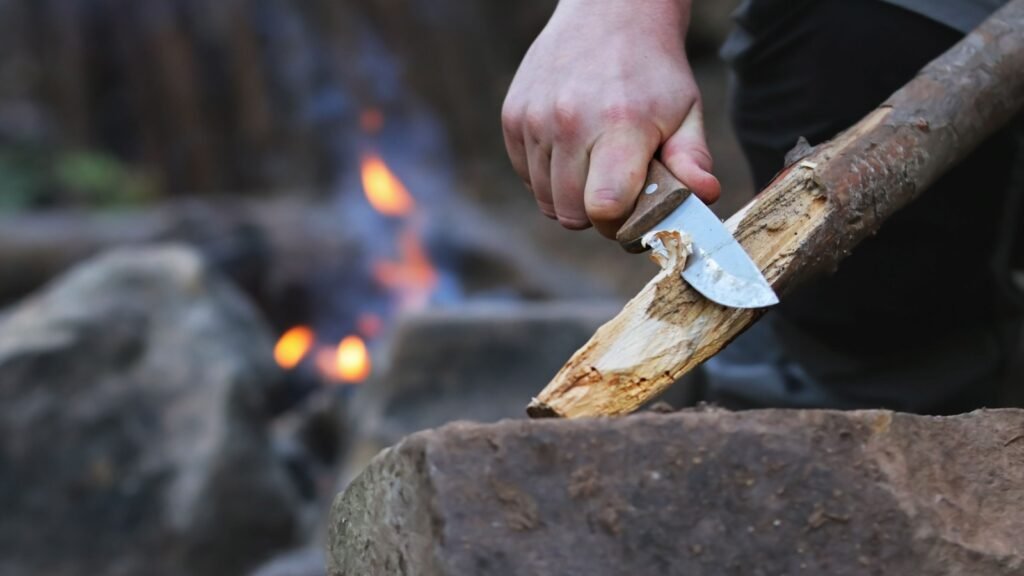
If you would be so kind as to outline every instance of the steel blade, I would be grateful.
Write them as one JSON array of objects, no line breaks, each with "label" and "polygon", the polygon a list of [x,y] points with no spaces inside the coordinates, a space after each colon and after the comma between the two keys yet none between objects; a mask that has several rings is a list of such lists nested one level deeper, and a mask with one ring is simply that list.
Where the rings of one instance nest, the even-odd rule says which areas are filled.
[{"label": "steel blade", "polygon": [[695,289],[709,299],[724,306],[739,308],[758,308],[778,304],[778,298],[756,265],[713,212],[695,195],[690,195],[679,207],[652,229],[652,231],[675,230],[689,234],[693,244],[693,253],[689,258],[682,273],[683,278]]}]

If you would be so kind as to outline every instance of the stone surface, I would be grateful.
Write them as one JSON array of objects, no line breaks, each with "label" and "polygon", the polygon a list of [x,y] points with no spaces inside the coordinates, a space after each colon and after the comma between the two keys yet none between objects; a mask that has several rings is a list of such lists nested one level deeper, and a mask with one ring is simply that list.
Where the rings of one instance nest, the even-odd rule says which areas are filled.
[{"label": "stone surface", "polygon": [[385,358],[383,374],[359,389],[353,403],[352,418],[357,443],[351,463],[359,470],[377,452],[411,433],[457,420],[496,421],[505,418],[524,418],[526,402],[599,327],[620,309],[617,303],[576,304],[560,303],[536,304],[515,302],[426,312],[407,318],[399,326]]},{"label": "stone surface", "polygon": [[8,312],[0,324],[0,532],[0,574],[193,576],[242,574],[276,552],[294,545],[297,523],[296,496],[267,439],[265,401],[280,376],[271,358],[271,335],[242,295],[208,268],[194,251],[172,246],[118,251],[84,263]]},{"label": "stone surface", "polygon": [[315,548],[306,548],[289,552],[275,558],[255,571],[249,576],[325,576],[326,572],[324,552],[319,546]]},{"label": "stone surface", "polygon": [[611,574],[707,575],[810,574],[1018,575],[1024,571],[1024,412],[1017,410],[981,411],[957,417],[921,417],[880,411],[848,412],[770,410],[735,413],[721,411],[648,414],[619,419],[572,421],[507,421],[492,425],[456,424],[412,436],[380,455],[333,505],[330,532],[329,575],[395,574],[433,576]]}]

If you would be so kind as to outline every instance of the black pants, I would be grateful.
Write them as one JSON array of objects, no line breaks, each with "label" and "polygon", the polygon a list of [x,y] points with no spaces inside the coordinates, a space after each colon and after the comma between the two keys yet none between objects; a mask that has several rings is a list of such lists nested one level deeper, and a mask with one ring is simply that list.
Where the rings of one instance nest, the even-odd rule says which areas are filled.
[{"label": "black pants", "polygon": [[[1020,189],[1011,176],[1019,147],[1010,129],[994,137],[918,199],[887,222],[878,235],[863,242],[833,275],[817,279],[786,296],[780,307],[708,364],[706,398],[732,407],[775,405],[855,408],[880,407],[927,413],[950,413],[999,404],[1002,381],[1020,325],[1020,312],[1013,308],[1005,246],[1022,227],[1020,214],[1008,214]],[[962,38],[961,33],[907,11],[873,0],[820,0],[772,20],[747,24],[759,29],[745,31],[756,41],[734,61],[733,121],[759,190],[783,167],[785,154],[802,135],[815,145],[853,124],[913,77],[920,68]]]}]

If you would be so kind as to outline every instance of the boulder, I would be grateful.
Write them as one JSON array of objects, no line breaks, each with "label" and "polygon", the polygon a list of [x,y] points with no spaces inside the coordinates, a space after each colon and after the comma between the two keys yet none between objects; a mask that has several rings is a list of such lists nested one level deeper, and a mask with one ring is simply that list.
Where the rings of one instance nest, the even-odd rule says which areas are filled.
[{"label": "boulder", "polygon": [[494,303],[426,311],[402,319],[384,356],[383,372],[358,390],[353,400],[352,413],[354,444],[348,470],[342,477],[343,482],[350,480],[376,453],[411,433],[463,419],[487,422],[526,416],[524,403],[539,390],[536,383],[548,381],[575,350],[584,344],[598,327],[612,317],[622,306],[614,302],[596,301],[592,303]]},{"label": "boulder", "polygon": [[276,552],[295,545],[298,499],[281,464],[274,459],[267,436],[266,399],[281,377],[271,356],[272,341],[267,328],[242,294],[208,268],[195,252],[182,247],[168,246],[115,251],[80,265],[4,315],[0,324],[0,531],[0,574],[194,576],[243,574]]},{"label": "boulder", "polygon": [[767,410],[737,413],[721,411],[644,414],[627,418],[568,421],[506,421],[489,425],[459,423],[413,435],[379,455],[334,503],[330,521],[329,575],[394,574],[432,576],[523,575],[742,575],[811,574],[1018,575],[1024,568],[1024,410],[993,410],[952,417],[924,417],[880,411],[847,412]]},{"label": "boulder", "polygon": [[249,575],[251,576],[325,576],[326,572],[324,553],[321,547],[311,547],[288,552],[273,559]]}]

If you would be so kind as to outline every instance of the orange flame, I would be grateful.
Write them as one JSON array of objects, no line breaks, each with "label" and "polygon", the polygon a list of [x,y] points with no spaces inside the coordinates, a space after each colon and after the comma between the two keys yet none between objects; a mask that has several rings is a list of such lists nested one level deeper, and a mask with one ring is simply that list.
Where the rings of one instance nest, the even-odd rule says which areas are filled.
[{"label": "orange flame", "polygon": [[357,335],[351,335],[344,338],[339,344],[336,351],[336,372],[341,381],[352,383],[362,382],[369,376],[371,369],[371,360],[364,340]]},{"label": "orange flame", "polygon": [[315,358],[316,365],[320,373],[325,377],[335,382],[360,383],[369,377],[372,367],[371,358],[364,340],[357,335],[350,335],[341,340],[337,347],[333,349],[325,348],[319,350]]},{"label": "orange flame", "polygon": [[399,236],[399,261],[381,261],[374,264],[373,274],[379,284],[397,294],[400,301],[400,307],[405,310],[416,310],[425,307],[430,296],[438,282],[438,274],[431,262],[415,230],[408,228]]},{"label": "orange flame", "polygon": [[304,326],[298,326],[290,329],[281,336],[274,348],[274,357],[278,365],[285,369],[291,369],[298,365],[308,353],[313,344],[315,338],[311,329]]},{"label": "orange flame", "polygon": [[362,159],[361,174],[364,190],[367,198],[373,208],[386,216],[403,216],[409,214],[415,207],[415,202],[403,184],[378,155],[367,155]]}]

